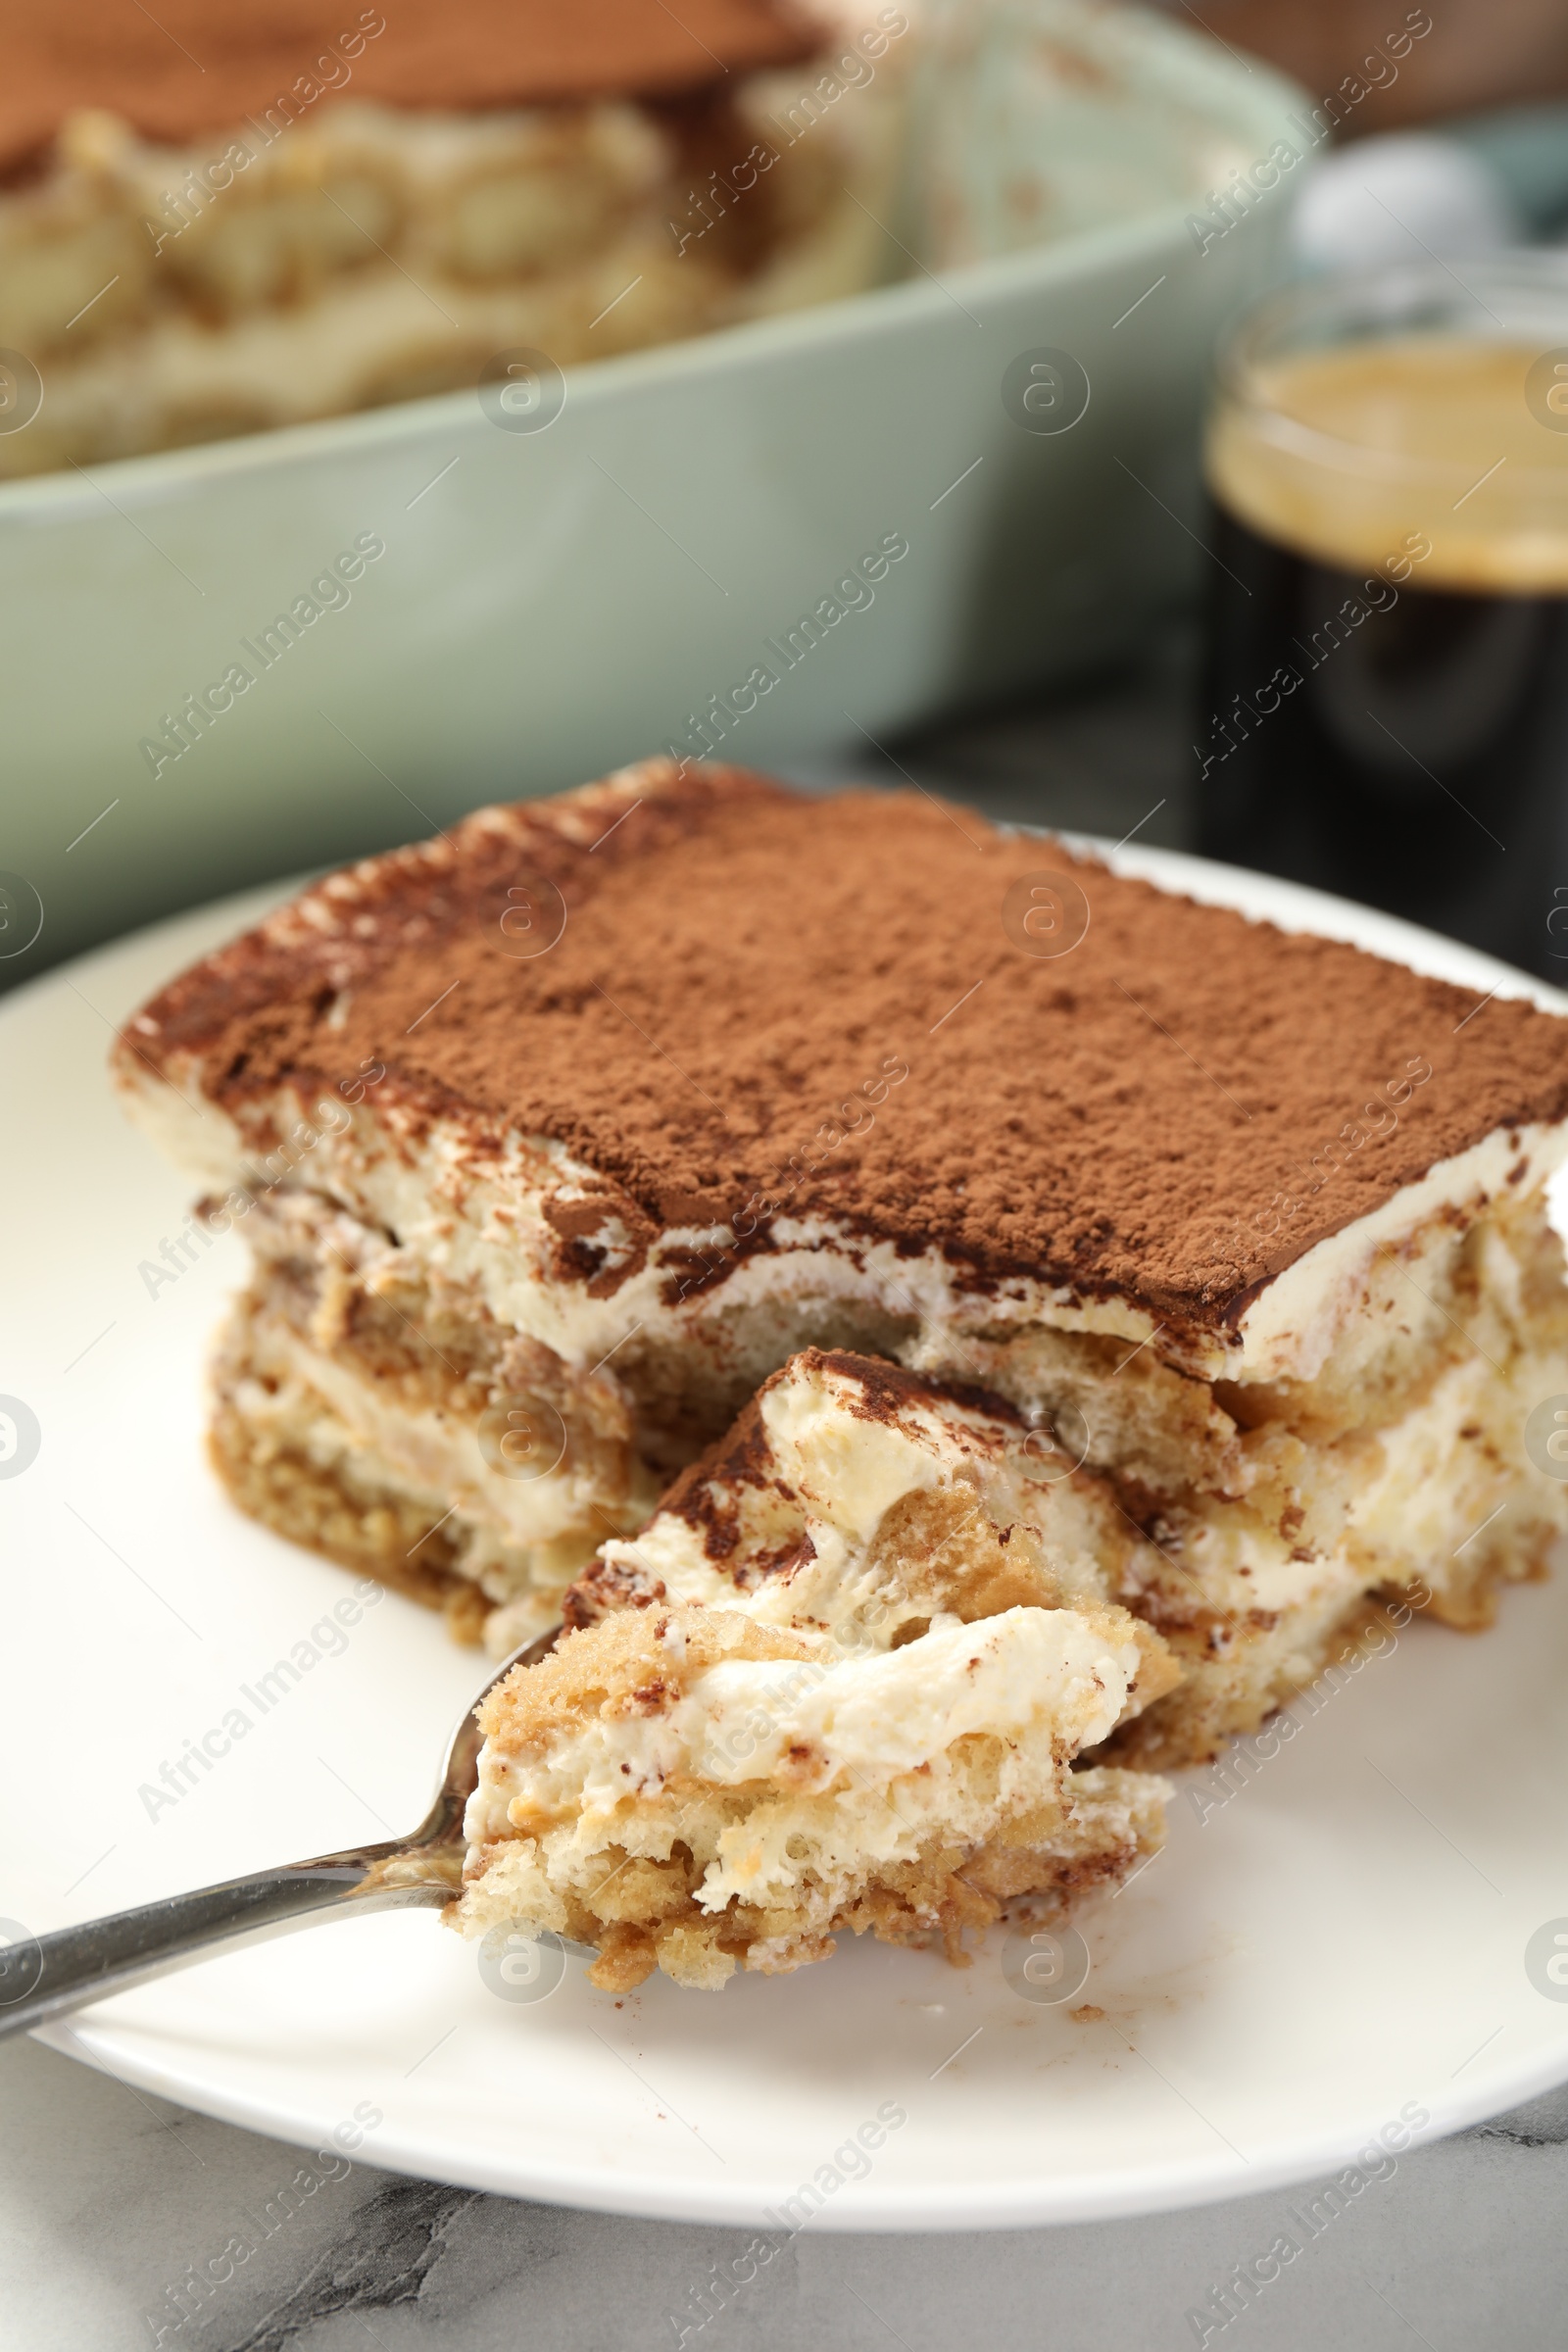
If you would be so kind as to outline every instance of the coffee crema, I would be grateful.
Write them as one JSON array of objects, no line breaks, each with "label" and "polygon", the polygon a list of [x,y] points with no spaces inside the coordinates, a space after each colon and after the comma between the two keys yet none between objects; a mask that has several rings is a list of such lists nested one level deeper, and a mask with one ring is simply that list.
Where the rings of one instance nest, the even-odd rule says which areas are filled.
[{"label": "coffee crema", "polygon": [[[1568,594],[1568,348],[1561,377],[1533,380],[1545,352],[1515,341],[1414,334],[1296,354],[1255,368],[1242,396],[1223,399],[1212,422],[1205,457],[1207,481],[1217,504],[1262,538],[1342,572],[1358,573],[1380,566],[1412,531],[1431,541],[1421,586],[1492,594]],[[1561,384],[1561,409],[1550,397]]]},{"label": "coffee crema", "polygon": [[1211,649],[1198,738],[1200,844],[1207,853],[1332,890],[1431,925],[1560,980],[1568,967],[1568,355],[1509,337],[1414,332],[1296,351],[1255,364],[1223,391],[1206,445],[1206,474],[1214,505]]}]

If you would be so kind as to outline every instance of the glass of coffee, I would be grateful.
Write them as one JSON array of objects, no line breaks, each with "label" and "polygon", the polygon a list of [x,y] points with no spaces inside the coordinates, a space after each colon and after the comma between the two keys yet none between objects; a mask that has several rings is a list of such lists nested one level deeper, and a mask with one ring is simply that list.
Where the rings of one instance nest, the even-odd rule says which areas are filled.
[{"label": "glass of coffee", "polygon": [[1396,912],[1568,984],[1568,260],[1532,253],[1319,279],[1285,290],[1250,314],[1223,353],[1204,457],[1212,507],[1212,612],[1197,740],[1199,846],[1206,855],[1287,876]]}]

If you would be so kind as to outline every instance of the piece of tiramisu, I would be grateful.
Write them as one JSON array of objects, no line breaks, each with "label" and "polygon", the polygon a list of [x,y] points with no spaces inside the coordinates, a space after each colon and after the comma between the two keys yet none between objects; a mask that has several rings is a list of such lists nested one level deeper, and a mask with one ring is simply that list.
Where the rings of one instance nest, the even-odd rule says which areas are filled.
[{"label": "piece of tiramisu", "polygon": [[386,11],[309,0],[168,0],[153,13],[125,0],[56,0],[47,8],[0,6],[0,476],[82,464],[318,417],[453,388],[485,383],[510,430],[548,421],[561,368],[855,290],[873,282],[894,252],[881,228],[896,170],[908,19],[900,8],[814,7],[774,0],[468,0],[459,9],[412,0]]},{"label": "piece of tiramisu", "polygon": [[636,1541],[611,1543],[566,1599],[569,1632],[544,1663],[517,1668],[484,1702],[478,1788],[468,1807],[466,1886],[452,1923],[474,1935],[498,1925],[560,1933],[599,1947],[594,1982],[621,1991],[658,1967],[683,1984],[715,1987],[739,1966],[775,1974],[826,1955],[841,1929],[907,1944],[940,1936],[956,1959],[963,1936],[1026,1895],[1058,1915],[1088,1887],[1117,1883],[1159,1843],[1165,1784],[1144,1772],[1072,1763],[1172,1687],[1180,1673],[1161,1638],[1105,1597],[1122,1583],[1137,1588],[1139,1544],[1103,1479],[1070,1460],[1001,1399],[929,1382],[876,1358],[808,1349],[768,1380],[726,1438],[684,1474]]},{"label": "piece of tiramisu", "polygon": [[340,1559],[448,1597],[463,1626],[497,1608],[502,1647],[544,1626],[606,1539],[633,1536],[661,1490],[801,1348],[849,1348],[995,1392],[1101,1473],[1140,1544],[1115,1597],[1160,1630],[1186,1669],[1182,1684],[1116,1734],[1118,1751],[1182,1761],[1259,1720],[1315,1672],[1375,1592],[1413,1592],[1452,1624],[1483,1622],[1498,1580],[1531,1575],[1568,1516],[1568,1490],[1526,1423],[1568,1392],[1568,1292],[1544,1188],[1568,1151],[1568,1022],[1522,1000],[1454,987],[1323,937],[1286,933],[908,794],[808,799],[730,768],[656,760],[558,799],[478,811],[442,838],[335,874],[173,983],[125,1028],[117,1065],[132,1110],[256,1246],[256,1272],[219,1355],[217,1461],[245,1508]]}]

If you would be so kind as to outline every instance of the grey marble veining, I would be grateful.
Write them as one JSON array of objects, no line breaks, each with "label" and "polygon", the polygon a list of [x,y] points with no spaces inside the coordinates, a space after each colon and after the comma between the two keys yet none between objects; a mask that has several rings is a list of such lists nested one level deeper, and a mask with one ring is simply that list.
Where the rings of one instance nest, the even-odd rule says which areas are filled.
[{"label": "grey marble veining", "polygon": [[[0,2339],[11,2352],[512,2352],[538,2344],[559,2352],[817,2352],[983,2345],[987,2352],[1156,2352],[1199,2342],[1189,2314],[1233,2268],[1269,2244],[1303,2192],[1289,2189],[1184,2213],[1059,2229],[906,2236],[801,2234],[700,2325],[704,2290],[753,2239],[748,2231],[643,2222],[510,2201],[354,2167],[303,2193],[301,2152],[179,2110],[24,2040],[1,2048]],[[1568,2086],[1511,2115],[1408,2155],[1208,2344],[1253,2352],[1389,2351],[1425,2342],[1435,2352],[1560,2352],[1568,2273]],[[188,2270],[219,2254],[237,2235],[258,2241],[251,2257],[178,2320],[175,2296]]]}]

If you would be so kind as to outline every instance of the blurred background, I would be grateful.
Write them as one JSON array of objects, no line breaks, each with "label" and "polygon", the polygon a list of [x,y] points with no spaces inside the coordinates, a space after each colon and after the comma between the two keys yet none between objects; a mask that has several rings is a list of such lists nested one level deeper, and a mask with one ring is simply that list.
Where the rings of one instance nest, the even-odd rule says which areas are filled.
[{"label": "blurred background", "polygon": [[[211,277],[223,210],[204,132],[126,140],[99,73],[69,140],[19,154],[0,189],[0,585],[8,723],[0,791],[0,987],[107,938],[212,896],[419,836],[480,803],[557,789],[651,752],[739,759],[821,789],[855,777],[953,793],[1003,818],[1229,854],[1200,790],[1216,559],[1200,456],[1216,350],[1233,320],[1272,288],[1343,269],[1438,265],[1451,275],[1521,245],[1551,255],[1568,229],[1568,14],[1557,0],[1456,0],[1431,13],[1391,0],[1177,0],[1151,9],[1070,0],[914,0],[822,24],[820,56],[769,65],[753,126],[823,168],[791,183],[833,246],[825,273],[734,260],[708,311],[689,301],[688,246],[746,218],[743,158],[710,145],[655,223],[667,251],[576,326],[465,328],[464,351],[364,397],[282,403],[275,430],[234,405],[177,418],[178,369],[261,364],[275,335],[318,315],[349,351],[375,328],[363,291],[281,281],[226,320]],[[175,239],[185,300],[203,255],[208,304],[176,318],[154,269],[145,319],[114,312],[121,271],[72,319],[38,324],[39,256],[85,189],[127,189],[146,230]],[[332,162],[401,35],[383,19],[356,73],[289,132],[295,191],[316,189],[446,317],[444,263],[407,265]],[[1553,845],[1506,940],[1446,904],[1389,900],[1555,974]],[[663,270],[674,290],[664,324],[645,307]],[[205,20],[184,0],[181,54]]]}]

